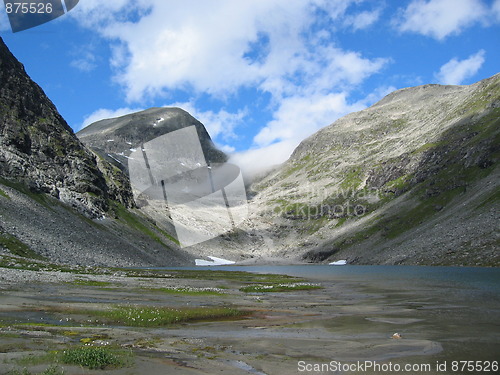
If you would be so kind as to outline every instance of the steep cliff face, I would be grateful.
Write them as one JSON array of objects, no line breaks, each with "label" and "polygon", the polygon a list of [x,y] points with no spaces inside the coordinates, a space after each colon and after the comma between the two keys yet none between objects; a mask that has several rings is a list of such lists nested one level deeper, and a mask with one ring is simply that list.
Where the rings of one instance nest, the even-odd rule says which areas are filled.
[{"label": "steep cliff face", "polygon": [[450,86],[428,85],[396,91],[366,110],[348,115],[303,141],[281,168],[253,186],[256,195],[252,204],[254,213],[246,230],[268,239],[266,254],[318,262],[345,259],[353,263],[458,264],[498,265],[498,207],[500,103],[500,74],[470,86]]},{"label": "steep cliff face", "polygon": [[180,251],[174,239],[157,228],[155,224],[135,209],[129,179],[123,171],[83,145],[75,135],[39,86],[30,79],[23,67],[15,58],[0,38],[0,257],[14,255],[40,258],[52,262],[84,265],[88,266],[103,265],[109,266],[184,265],[195,262],[187,255]]},{"label": "steep cliff face", "polygon": [[76,208],[81,212],[90,217],[102,216],[108,209],[108,199],[117,200],[128,206],[132,203],[131,189],[127,187],[127,180],[118,174],[113,175],[102,171],[98,167],[95,155],[84,147],[40,87],[27,75],[22,64],[12,55],[0,38],[0,176],[5,179],[25,183],[31,191],[47,193]]}]

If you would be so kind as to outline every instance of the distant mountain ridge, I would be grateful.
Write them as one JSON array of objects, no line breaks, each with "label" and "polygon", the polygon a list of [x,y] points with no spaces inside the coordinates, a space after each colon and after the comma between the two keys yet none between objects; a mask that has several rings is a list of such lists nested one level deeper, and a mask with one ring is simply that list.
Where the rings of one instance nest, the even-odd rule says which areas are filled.
[{"label": "distant mountain ridge", "polygon": [[283,166],[254,185],[253,214],[245,230],[263,238],[258,252],[254,247],[251,252],[273,256],[317,262],[345,259],[350,263],[375,264],[445,264],[500,265],[498,226],[499,198],[500,104],[500,73],[470,86],[427,85],[395,91],[371,107],[359,112],[350,114],[322,129],[302,142]]}]

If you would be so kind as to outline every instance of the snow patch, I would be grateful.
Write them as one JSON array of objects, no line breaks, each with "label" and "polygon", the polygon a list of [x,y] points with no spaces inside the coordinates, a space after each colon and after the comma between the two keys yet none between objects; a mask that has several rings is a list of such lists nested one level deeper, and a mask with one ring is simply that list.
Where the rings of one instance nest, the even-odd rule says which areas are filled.
[{"label": "snow patch", "polygon": [[195,259],[195,262],[196,266],[215,266],[226,265],[235,264],[235,262],[221,258],[210,256],[207,257],[211,259],[211,261],[200,259]]},{"label": "snow patch", "polygon": [[117,162],[121,164],[123,164],[122,162],[110,154],[108,153],[107,155],[111,158]]},{"label": "snow patch", "polygon": [[335,261],[331,263],[329,263],[329,265],[333,265],[337,266],[346,265],[347,263],[347,261],[345,260],[337,260],[339,261]]}]

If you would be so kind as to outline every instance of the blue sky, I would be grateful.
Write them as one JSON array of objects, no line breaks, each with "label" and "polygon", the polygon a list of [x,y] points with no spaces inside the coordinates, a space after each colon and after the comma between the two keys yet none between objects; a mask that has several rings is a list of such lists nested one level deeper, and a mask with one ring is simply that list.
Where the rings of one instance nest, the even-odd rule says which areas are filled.
[{"label": "blue sky", "polygon": [[395,89],[429,83],[470,84],[500,72],[500,0],[200,0],[81,0],[69,14],[41,26],[12,34],[3,6],[0,15],[0,35],[14,54],[25,66],[28,73],[45,91],[75,131],[91,122],[155,106],[178,106],[185,109],[205,124],[212,137],[221,148],[234,154],[234,160],[247,168],[283,162],[301,140],[345,114],[365,108]]}]

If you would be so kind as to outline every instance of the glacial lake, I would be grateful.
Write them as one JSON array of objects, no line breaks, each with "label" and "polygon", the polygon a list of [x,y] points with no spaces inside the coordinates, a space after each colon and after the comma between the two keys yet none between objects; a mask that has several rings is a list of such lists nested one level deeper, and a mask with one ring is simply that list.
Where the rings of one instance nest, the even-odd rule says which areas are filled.
[{"label": "glacial lake", "polygon": [[[382,336],[398,332],[402,337],[401,342],[413,340],[418,347],[420,342],[432,343],[427,347],[423,346],[412,352],[411,348],[401,348],[401,353],[393,342],[387,348],[387,353],[364,350],[357,351],[356,345],[349,354],[339,352],[338,358],[350,361],[370,358],[399,360],[405,363],[448,363],[448,373],[452,361],[500,361],[500,268],[404,266],[371,266],[293,265],[289,266],[228,266],[190,267],[195,270],[216,270],[282,274],[304,278],[312,282],[317,282],[325,286],[324,294],[316,296],[293,294],[289,298],[299,305],[310,304],[312,313],[316,309],[331,311],[331,318],[314,320],[293,326],[321,340],[327,336],[332,340],[344,340],[361,344],[374,345]],[[336,349],[332,346],[332,359]],[[201,336],[210,332],[199,332]],[[318,304],[316,308],[311,298]],[[288,298],[280,295],[280,299]]]},{"label": "glacial lake", "polygon": [[[160,374],[175,373],[193,374],[192,369],[205,369],[193,373],[216,373],[274,375],[307,374],[385,374],[399,371],[376,370],[353,370],[301,371],[311,366],[328,364],[332,361],[349,365],[365,362],[398,366],[430,366],[428,370],[401,371],[410,374],[474,374],[493,373],[500,360],[500,268],[393,266],[340,266],[318,265],[268,266],[231,266],[175,268],[204,271],[240,271],[281,274],[300,277],[322,288],[265,293],[243,291],[241,287],[258,281],[249,278],[222,277],[221,273],[212,277],[176,277],[170,268],[161,268],[160,277],[152,277],[147,273],[137,277],[122,276],[78,275],[75,282],[30,282],[4,285],[0,295],[0,321],[5,327],[0,342],[0,375],[4,364],[14,365],[9,360],[29,349],[45,351],[49,348],[63,350],[69,345],[81,345],[81,339],[105,332],[114,345],[129,345],[139,340],[154,338],[157,347],[134,348],[135,367],[118,370],[117,375],[136,373]],[[100,322],[87,309],[94,307],[105,309],[116,305],[173,307],[230,306],[248,311],[248,315],[233,319],[211,319],[179,324],[148,327],[134,327],[111,322]],[[197,288],[216,287],[224,292],[219,295],[165,293],[158,288],[187,287]],[[12,332],[9,324],[27,324]],[[36,323],[51,324],[55,326],[37,327]],[[74,337],[64,335],[71,330],[76,332]],[[480,372],[477,365],[491,370]],[[82,374],[77,367],[71,374]],[[95,286],[86,279],[99,281]],[[460,370],[465,360],[465,371]],[[36,327],[30,332],[26,327]]]},{"label": "glacial lake", "polygon": [[374,266],[356,265],[335,266],[331,265],[299,265],[277,266],[273,265],[265,266],[242,266],[230,265],[228,266],[210,266],[163,268],[150,268],[155,269],[217,270],[222,271],[242,271],[260,273],[282,274],[316,280],[333,281],[349,281],[363,283],[375,283],[390,286],[400,286],[401,289],[428,286],[433,286],[437,288],[451,288],[462,293],[476,295],[474,294],[491,293],[500,303],[500,268],[468,267],[416,266],[392,266],[378,265]]}]

